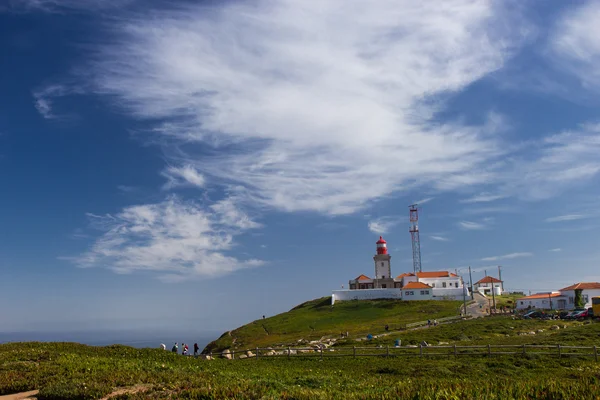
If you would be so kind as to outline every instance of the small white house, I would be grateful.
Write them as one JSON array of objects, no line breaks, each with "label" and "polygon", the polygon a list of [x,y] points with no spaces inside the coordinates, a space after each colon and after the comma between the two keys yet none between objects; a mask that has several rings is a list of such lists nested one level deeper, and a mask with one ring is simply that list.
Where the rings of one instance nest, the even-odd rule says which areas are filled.
[{"label": "small white house", "polygon": [[479,292],[484,295],[492,295],[492,290],[494,291],[493,295],[500,295],[504,290],[503,285],[503,281],[500,280],[491,276],[486,276],[481,279],[473,285],[473,290]]},{"label": "small white house", "polygon": [[527,309],[531,308],[542,309],[549,309],[553,310],[558,309],[564,309],[563,303],[565,298],[560,292],[547,292],[543,293],[538,293],[520,298],[516,300],[516,309]]},{"label": "small white house", "polygon": [[600,282],[581,282],[564,288],[559,290],[561,294],[564,298],[562,302],[559,302],[559,308],[564,309],[570,310],[575,308],[575,289],[582,289],[582,294],[585,304],[585,308],[591,307],[592,297],[600,296]]},{"label": "small white house", "polygon": [[420,282],[416,282],[412,281],[403,286],[402,291],[402,300],[431,300],[433,297],[433,292],[432,287],[424,283]]}]

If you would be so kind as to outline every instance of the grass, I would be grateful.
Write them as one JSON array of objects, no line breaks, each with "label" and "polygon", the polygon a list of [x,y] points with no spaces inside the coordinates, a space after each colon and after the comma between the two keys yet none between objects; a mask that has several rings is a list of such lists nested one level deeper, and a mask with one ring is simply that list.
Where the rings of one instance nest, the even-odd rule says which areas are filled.
[{"label": "grass", "polygon": [[600,391],[600,364],[589,360],[507,356],[495,358],[443,359],[399,358],[325,359],[321,361],[316,358],[296,359],[250,359],[234,361],[222,360],[208,361],[186,357],[155,349],[135,349],[123,346],[94,347],[71,343],[15,343],[0,345],[0,395],[28,390],[40,389],[38,399],[96,399],[107,395],[118,388],[139,386],[145,388],[143,392],[119,395],[116,399],[158,399],[167,398],[214,399],[463,399],[595,399]]},{"label": "grass", "polygon": [[339,338],[341,332],[348,332],[352,338],[384,332],[384,325],[389,325],[390,330],[402,329],[407,324],[426,320],[458,315],[461,302],[455,301],[409,301],[389,300],[352,301],[338,302],[333,307],[329,296],[304,303],[287,312],[269,318],[257,320],[224,334],[205,348],[204,352],[213,351],[217,352],[227,348],[248,348],[272,346],[295,343],[299,340],[317,340],[325,336]]}]

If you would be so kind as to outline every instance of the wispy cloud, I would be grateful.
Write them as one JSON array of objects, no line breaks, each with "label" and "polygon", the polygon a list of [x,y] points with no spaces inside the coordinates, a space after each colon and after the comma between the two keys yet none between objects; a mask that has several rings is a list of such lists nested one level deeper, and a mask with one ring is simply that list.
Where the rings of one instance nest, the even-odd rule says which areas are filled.
[{"label": "wispy cloud", "polygon": [[504,22],[511,11],[500,4],[457,0],[442,7],[427,2],[401,1],[356,2],[352,7],[340,7],[337,1],[323,0],[317,5],[299,0],[281,2],[221,2],[219,6],[190,6],[118,22],[112,29],[115,40],[98,51],[90,67],[97,92],[113,95],[139,119],[170,121],[157,127],[156,131],[184,144],[200,142],[211,147],[211,153],[196,154],[197,146],[178,146],[188,162],[210,180],[243,185],[257,202],[288,211],[309,210],[330,214],[348,214],[366,206],[370,201],[421,185],[447,190],[489,182],[496,172],[489,170],[489,160],[506,153],[499,137],[488,133],[500,131],[502,123],[490,116],[483,126],[464,125],[460,121],[432,122],[431,118],[447,94],[456,93],[502,66],[521,42],[523,30]]},{"label": "wispy cloud", "polygon": [[463,203],[470,203],[489,202],[501,199],[507,197],[506,195],[495,194],[485,193],[487,192],[483,192],[478,195],[476,195],[470,198],[461,200],[460,202]]},{"label": "wispy cloud", "polygon": [[587,217],[585,215],[577,214],[570,214],[568,215],[563,215],[554,217],[546,218],[545,221],[548,222],[559,222],[566,221],[579,220]]},{"label": "wispy cloud", "polygon": [[57,97],[63,96],[69,93],[69,89],[63,85],[51,85],[43,88],[32,93],[35,100],[34,104],[37,110],[44,118],[48,119],[52,119],[57,118],[57,115],[53,112],[52,108],[53,104],[53,100]]},{"label": "wispy cloud", "polygon": [[569,7],[559,20],[550,36],[550,49],[554,62],[561,68],[577,77],[581,82],[583,88],[596,90],[600,89],[600,73],[597,66],[600,61],[600,27],[597,21],[600,14],[600,2],[589,1],[578,3],[578,7]]},{"label": "wispy cloud", "polygon": [[511,253],[499,256],[495,256],[487,257],[482,258],[481,261],[494,261],[507,259],[511,259],[525,257],[529,257],[533,255],[533,253],[527,252],[517,252],[515,253]]},{"label": "wispy cloud", "polygon": [[181,167],[175,167],[171,166],[162,172],[162,175],[168,180],[163,187],[165,189],[170,189],[181,186],[187,186],[204,187],[205,183],[205,178],[196,168],[190,165],[186,165]]},{"label": "wispy cloud", "polygon": [[368,222],[368,227],[370,231],[374,233],[381,234],[388,233],[393,227],[406,220],[406,218],[397,216],[385,216],[372,220]]},{"label": "wispy cloud", "polygon": [[415,204],[419,204],[420,205],[428,202],[434,199],[434,197],[426,197],[428,198],[424,198],[420,200],[414,202]]},{"label": "wispy cloud", "polygon": [[255,259],[240,260],[230,255],[231,250],[234,246],[233,238],[248,229],[254,228],[259,225],[252,221],[229,199],[216,203],[207,210],[194,203],[180,201],[175,196],[161,203],[133,206],[126,208],[117,215],[98,216],[90,214],[93,226],[106,232],[97,239],[89,251],[70,260],[82,267],[105,267],[120,273],[130,273],[138,271],[152,272],[159,275],[160,279],[173,282],[198,277],[211,277],[225,275],[240,269],[262,265],[263,261]]},{"label": "wispy cloud", "polygon": [[457,224],[463,229],[470,230],[481,230],[486,228],[486,225],[482,223],[479,223],[471,221],[461,221]]},{"label": "wispy cloud", "polygon": [[441,241],[445,241],[443,242],[449,241],[449,239],[445,237],[442,236],[432,235],[428,237],[430,237],[432,240]]},{"label": "wispy cloud", "polygon": [[551,252],[559,252],[563,250],[560,248],[554,248],[549,250]]}]

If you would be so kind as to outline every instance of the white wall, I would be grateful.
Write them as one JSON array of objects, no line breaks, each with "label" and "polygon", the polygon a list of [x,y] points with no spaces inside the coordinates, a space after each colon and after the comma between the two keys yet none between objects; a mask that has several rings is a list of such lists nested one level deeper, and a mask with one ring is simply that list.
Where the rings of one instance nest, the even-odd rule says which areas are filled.
[{"label": "white wall", "polygon": [[[517,309],[527,309],[530,305],[532,308],[543,309],[550,309],[550,298],[540,298],[538,299],[517,299]],[[551,305],[554,310],[559,308],[559,303],[557,302],[561,299],[566,299],[563,297],[551,297],[552,304]]]},{"label": "white wall", "polygon": [[[463,289],[459,284],[459,288],[433,288],[433,297],[448,297],[453,298],[459,300],[463,300]],[[470,293],[467,287],[464,291],[464,295],[470,300]]]},{"label": "white wall", "polygon": [[332,291],[332,305],[337,301],[362,300],[377,299],[389,298],[390,299],[401,299],[402,297],[401,290],[397,288],[391,288],[387,289],[373,289],[351,290],[336,290]]}]

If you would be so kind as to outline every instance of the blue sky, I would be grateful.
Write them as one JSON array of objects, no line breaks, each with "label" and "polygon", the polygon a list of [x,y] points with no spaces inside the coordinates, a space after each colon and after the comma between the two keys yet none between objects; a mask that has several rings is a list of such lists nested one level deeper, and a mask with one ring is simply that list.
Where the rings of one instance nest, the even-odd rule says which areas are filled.
[{"label": "blue sky", "polygon": [[156,329],[165,325],[182,329],[219,331],[288,309],[301,302],[327,294],[361,273],[372,274],[372,257],[379,234],[387,239],[395,275],[412,269],[407,205],[419,201],[423,270],[474,268],[474,280],[502,265],[507,289],[529,291],[554,290],[579,281],[599,281],[600,117],[599,107],[600,3],[591,1],[565,7],[563,2],[494,2],[457,0],[427,5],[409,1],[319,1],[198,2],[115,0],[9,0],[0,4],[0,274],[0,313],[0,330]]}]

